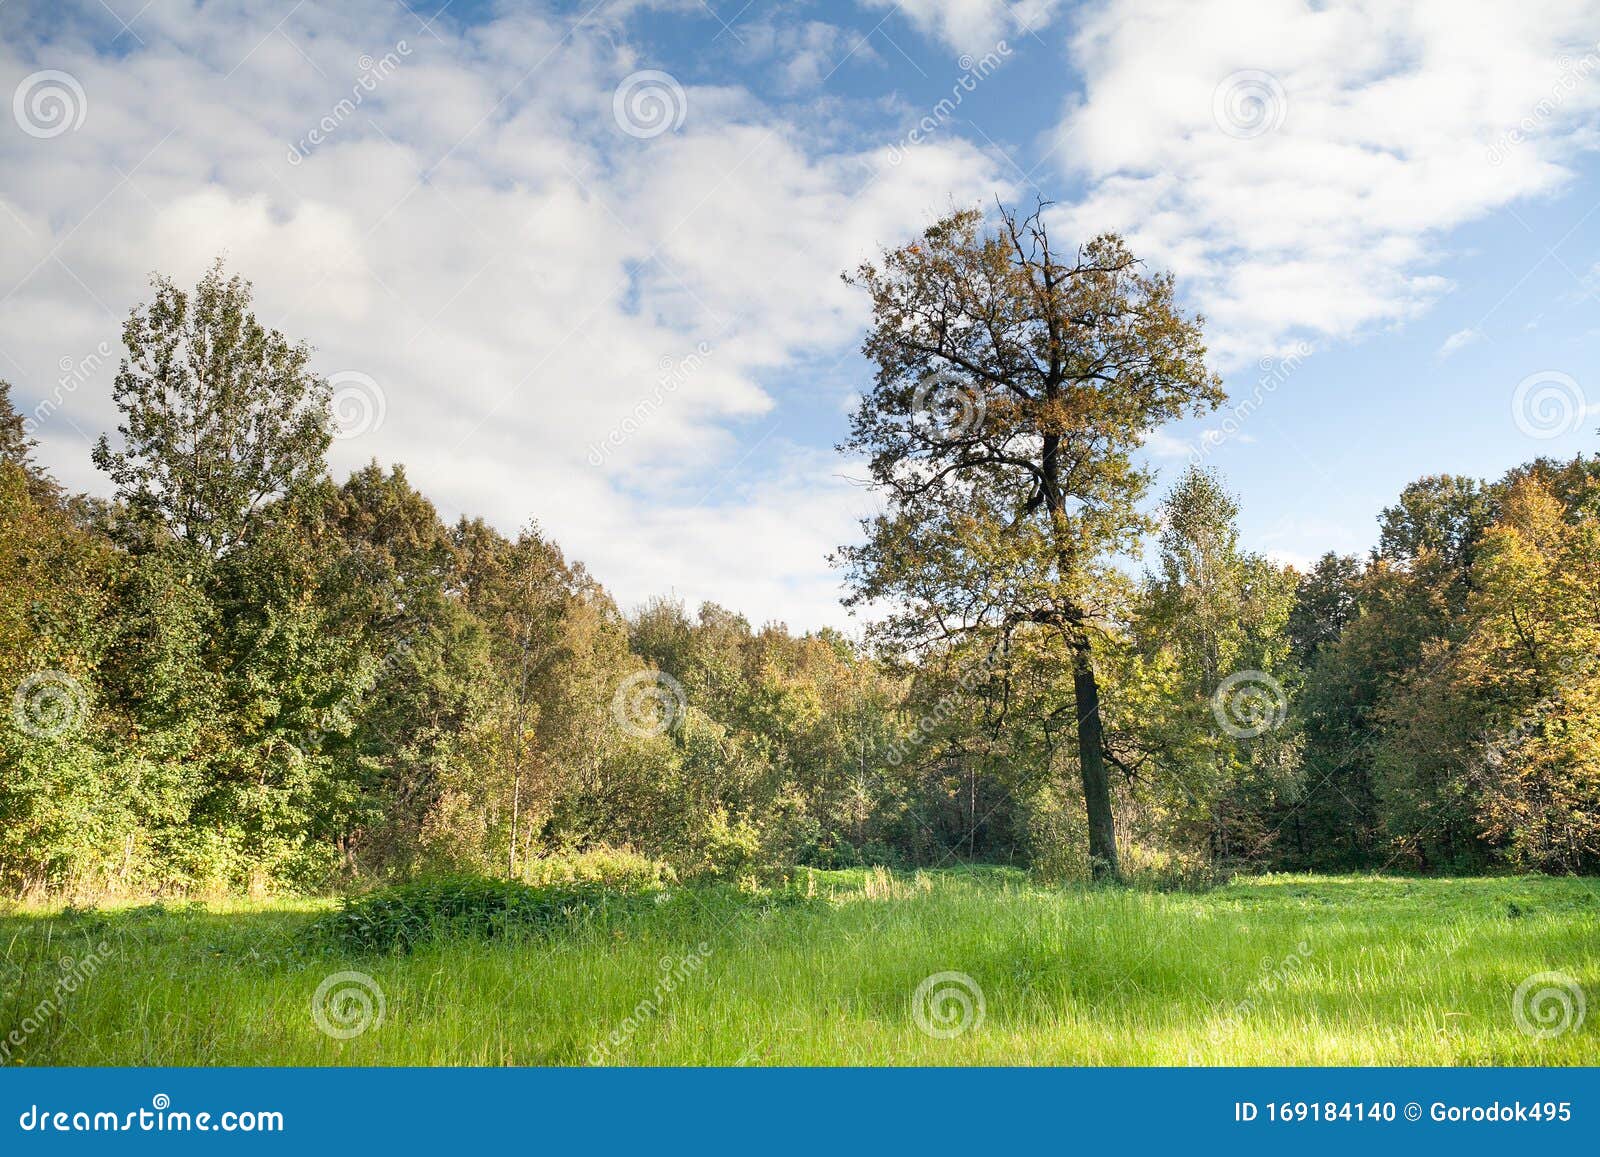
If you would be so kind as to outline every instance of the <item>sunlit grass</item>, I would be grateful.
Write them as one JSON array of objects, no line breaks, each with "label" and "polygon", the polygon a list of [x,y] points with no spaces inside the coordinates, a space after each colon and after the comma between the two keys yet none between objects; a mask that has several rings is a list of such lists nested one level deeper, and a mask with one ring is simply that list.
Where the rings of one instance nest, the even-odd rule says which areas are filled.
[{"label": "sunlit grass", "polygon": [[[1563,972],[1600,1002],[1600,887],[1588,881],[1538,878],[1435,880],[1270,876],[1198,894],[1036,886],[1012,871],[962,870],[910,875],[858,871],[803,873],[791,897],[749,897],[732,888],[672,890],[661,902],[609,921],[523,941],[446,940],[404,955],[346,956],[304,935],[326,902],[179,904],[95,911],[19,911],[0,919],[0,1038],[11,1030],[10,1063],[156,1065],[339,1064],[1368,1064],[1600,1064],[1600,1009],[1560,1034],[1539,1039],[1520,1028],[1511,1007],[1518,985],[1534,973]],[[383,995],[384,1018],[348,1040],[329,1037],[314,1023],[311,998],[324,978],[343,969],[369,974]],[[928,975],[964,972],[982,989],[983,1023],[944,1040],[921,1031],[913,1014],[913,994]],[[89,959],[97,963],[51,1011],[40,1008]]]}]

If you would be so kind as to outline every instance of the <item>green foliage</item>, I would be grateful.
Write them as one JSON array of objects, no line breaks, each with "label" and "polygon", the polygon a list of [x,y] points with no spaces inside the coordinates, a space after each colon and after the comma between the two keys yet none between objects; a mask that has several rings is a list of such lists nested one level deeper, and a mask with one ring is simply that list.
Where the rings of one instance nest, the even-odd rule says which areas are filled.
[{"label": "green foliage", "polygon": [[133,310],[122,331],[126,353],[112,393],[124,417],[117,450],[103,435],[94,449],[95,464],[109,474],[132,513],[165,527],[180,540],[215,558],[245,538],[267,502],[316,483],[325,472],[323,457],[330,442],[328,384],[309,372],[310,349],[262,326],[251,310],[251,285],[236,275],[226,281],[220,259],[191,293],[179,290],[169,278],[153,277],[154,298],[147,306]]},{"label": "green foliage", "polygon": [[584,925],[599,925],[620,914],[639,911],[653,900],[636,893],[624,893],[594,883],[563,883],[536,887],[514,881],[460,875],[420,880],[345,899],[338,911],[315,924],[311,935],[331,941],[343,950],[359,953],[409,951],[428,941],[465,936],[492,938],[549,934]]},{"label": "green foliage", "polygon": [[[1439,475],[1409,485],[1383,517],[1371,559],[1327,555],[1303,576],[1240,547],[1237,503],[1214,473],[1186,471],[1151,520],[1135,451],[1152,425],[1216,401],[1197,321],[1178,308],[1171,279],[1144,272],[1115,237],[1094,240],[1071,265],[1054,260],[1041,222],[960,214],[860,273],[875,313],[867,348],[879,372],[852,429],[891,505],[844,558],[859,602],[886,600],[868,648],[830,629],[800,636],[716,605],[656,599],[629,616],[532,521],[511,537],[475,518],[448,525],[400,467],[369,463],[340,484],[327,476],[326,386],[311,370],[308,350],[255,320],[248,284],[214,267],[191,294],[162,279],[123,330],[129,353],[116,382],[122,436],[94,452],[118,492],[110,504],[67,494],[35,465],[29,428],[0,382],[0,749],[0,893],[72,897],[377,891],[340,917],[350,944],[409,945],[440,922],[492,935],[573,920],[682,879],[752,895],[813,869],[1012,865],[1054,882],[1111,874],[1158,887],[1202,885],[1243,870],[1297,867],[1600,871],[1600,462],[1530,462],[1493,484]],[[926,375],[971,401],[981,420],[931,430]],[[1259,688],[1262,727],[1229,727],[1218,698],[1239,677]],[[963,302],[964,325],[933,326],[918,309],[946,289]],[[660,693],[661,713],[632,719],[618,696],[640,685]],[[1160,525],[1147,575],[1112,564]]]},{"label": "green foliage", "polygon": [[865,455],[886,511],[863,521],[866,542],[840,548],[852,589],[847,605],[885,604],[889,613],[871,629],[884,646],[909,654],[956,640],[978,640],[985,650],[1008,649],[1025,633],[1034,659],[1071,673],[1070,700],[1060,680],[1042,707],[1052,718],[1071,711],[1094,871],[1115,878],[1118,853],[1110,794],[1098,659],[1106,647],[1107,560],[1135,548],[1147,522],[1137,508],[1151,478],[1133,459],[1146,436],[1165,421],[1210,410],[1223,400],[1220,380],[1206,367],[1201,322],[1178,306],[1172,275],[1147,272],[1117,235],[1097,236],[1074,250],[1053,249],[1042,206],[1026,218],[1002,208],[992,230],[975,209],[954,214],[848,279],[869,293],[874,317],[862,351],[876,366],[875,380],[854,417],[846,449]]},{"label": "green foliage", "polygon": [[647,857],[630,849],[600,845],[581,852],[558,853],[532,861],[523,868],[523,879],[531,885],[568,884],[601,884],[621,890],[647,890],[664,888],[677,882],[677,874],[671,863]]},{"label": "green foliage", "polygon": [[1284,724],[1297,680],[1287,630],[1297,582],[1293,572],[1238,547],[1237,504],[1213,473],[1190,467],[1163,504],[1158,569],[1147,577],[1137,605],[1135,634],[1124,681],[1141,692],[1125,712],[1126,744],[1149,787],[1145,828],[1155,843],[1177,854],[1199,852],[1206,863],[1261,862],[1276,838],[1269,812],[1274,801],[1292,790],[1297,738]]}]

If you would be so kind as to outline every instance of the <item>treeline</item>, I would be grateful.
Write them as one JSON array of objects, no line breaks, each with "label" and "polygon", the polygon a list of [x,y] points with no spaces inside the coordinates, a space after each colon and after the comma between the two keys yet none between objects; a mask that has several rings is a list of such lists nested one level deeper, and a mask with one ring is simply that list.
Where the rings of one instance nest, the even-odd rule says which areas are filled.
[{"label": "treeline", "polygon": [[[369,465],[338,484],[328,475],[329,387],[309,369],[310,352],[256,322],[247,284],[215,267],[192,292],[158,278],[152,300],[129,315],[114,393],[123,421],[94,451],[116,492],[108,501],[67,493],[34,464],[31,426],[0,389],[0,686],[11,699],[0,725],[0,886],[8,893],[320,889],[450,868],[524,876],[581,853],[629,870],[736,876],[780,873],[793,864],[1011,862],[1060,879],[1089,873],[1075,678],[1040,627],[971,632],[915,648],[868,648],[830,630],[799,636],[708,603],[695,613],[664,599],[625,615],[595,579],[531,524],[513,539],[475,518],[448,525],[399,469]],[[1442,476],[1415,483],[1383,517],[1380,545],[1367,560],[1328,556],[1305,576],[1239,549],[1234,502],[1215,475],[1192,468],[1165,499],[1151,570],[1096,568],[1094,669],[1124,872],[1202,879],[1221,871],[1269,867],[1594,870],[1600,861],[1600,464],[1536,462],[1491,485]]]},{"label": "treeline", "polygon": [[1600,859],[1600,458],[1581,457],[1569,462],[1535,461],[1490,484],[1441,474],[1411,483],[1381,516],[1379,543],[1367,558],[1326,554],[1306,574],[1276,573],[1263,559],[1239,552],[1231,527],[1233,508],[1212,477],[1192,471],[1166,506],[1159,565],[1134,597],[1125,658],[1117,657],[1115,725],[1132,753],[1123,807],[1134,840],[1199,854],[1204,863],[1330,870],[1595,872]]}]

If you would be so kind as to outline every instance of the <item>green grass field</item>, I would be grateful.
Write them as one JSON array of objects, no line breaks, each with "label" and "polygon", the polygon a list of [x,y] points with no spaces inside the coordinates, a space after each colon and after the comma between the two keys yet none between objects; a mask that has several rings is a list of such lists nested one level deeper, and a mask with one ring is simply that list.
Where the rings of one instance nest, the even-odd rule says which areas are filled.
[{"label": "green grass field", "polygon": [[[893,876],[877,871],[803,873],[793,895],[748,896],[732,888],[676,889],[652,902],[546,934],[510,940],[446,939],[405,954],[351,955],[320,945],[306,931],[329,902],[190,904],[99,910],[16,910],[0,919],[0,1032],[10,1064],[70,1065],[408,1064],[412,1065],[1269,1064],[1579,1065],[1600,1063],[1600,1011],[1578,1020],[1579,998],[1600,999],[1600,887],[1590,881],[1541,878],[1434,880],[1281,876],[1241,881],[1203,894],[1039,886],[1010,871],[973,869]],[[312,1014],[318,986],[338,971],[365,973],[383,1003],[361,977],[335,981],[319,1011],[330,1036]],[[1522,1025],[1512,1006],[1520,985],[1538,973],[1561,973],[1578,987],[1539,981],[1524,995]],[[935,997],[918,1005],[918,987],[938,972],[970,977],[934,983]]]}]

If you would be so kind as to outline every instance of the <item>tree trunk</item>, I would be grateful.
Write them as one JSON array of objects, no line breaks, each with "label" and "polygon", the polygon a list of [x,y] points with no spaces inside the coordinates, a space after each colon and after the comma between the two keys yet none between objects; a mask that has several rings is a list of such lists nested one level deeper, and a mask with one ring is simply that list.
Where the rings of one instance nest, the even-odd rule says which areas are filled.
[{"label": "tree trunk", "polygon": [[520,761],[517,772],[514,778],[513,807],[510,835],[508,842],[508,879],[515,879],[516,873],[516,845],[520,798]]},{"label": "tree trunk", "polygon": [[1093,879],[1113,881],[1121,879],[1109,785],[1103,752],[1103,734],[1097,681],[1087,639],[1073,647],[1073,669],[1079,757],[1087,819],[1091,870]]}]

